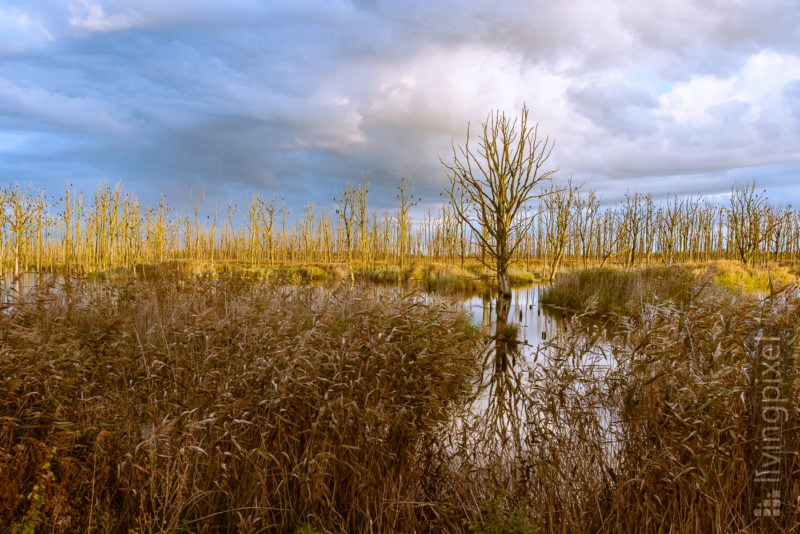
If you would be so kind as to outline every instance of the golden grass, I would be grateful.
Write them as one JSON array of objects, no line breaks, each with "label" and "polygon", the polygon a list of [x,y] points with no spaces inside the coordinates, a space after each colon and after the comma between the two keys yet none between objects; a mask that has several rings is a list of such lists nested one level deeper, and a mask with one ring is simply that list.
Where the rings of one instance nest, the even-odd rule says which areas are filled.
[{"label": "golden grass", "polygon": [[702,272],[712,276],[715,283],[723,287],[742,293],[767,294],[779,290],[798,279],[797,265],[791,264],[772,264],[765,266],[747,266],[738,262],[728,261],[718,261],[702,264],[689,264],[697,272]]},{"label": "golden grass", "polygon": [[565,271],[558,273],[553,283],[544,291],[542,299],[543,303],[579,311],[589,307],[602,314],[613,311],[632,310],[643,303],[654,303],[666,301],[685,303],[695,294],[699,286],[705,286],[707,291],[725,290],[740,294],[744,298],[768,295],[779,291],[798,280],[798,270],[795,264],[776,264],[763,267],[745,266],[737,262],[727,261],[715,261],[664,265],[643,266],[630,268],[616,267],[595,267]]},{"label": "golden grass", "polygon": [[[788,410],[796,412],[800,404],[793,393],[799,385],[795,344],[800,316],[797,297],[789,293],[761,302],[717,292],[697,296],[685,306],[648,306],[635,320],[627,319],[619,335],[621,350],[617,353],[618,369],[615,374],[617,404],[624,432],[620,432],[621,448],[609,494],[611,505],[604,520],[606,532],[663,532],[666,524],[675,532],[796,532],[800,524],[800,515],[793,504],[800,495],[800,489],[793,482],[800,474],[796,461],[791,467],[792,457],[799,452],[792,421],[788,422],[783,460],[790,464],[782,518],[761,522],[752,514],[756,503],[748,500],[747,490],[760,466],[753,462],[755,446],[759,439],[753,402],[761,393],[754,388],[750,368],[756,344],[754,337],[761,330],[782,336],[783,353],[780,357]],[[761,530],[752,530],[759,521]]]}]

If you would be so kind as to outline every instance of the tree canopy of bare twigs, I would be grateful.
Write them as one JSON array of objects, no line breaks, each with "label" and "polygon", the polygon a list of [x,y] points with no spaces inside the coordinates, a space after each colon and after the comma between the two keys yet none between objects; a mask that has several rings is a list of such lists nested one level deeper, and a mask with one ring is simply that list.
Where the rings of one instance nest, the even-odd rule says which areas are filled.
[{"label": "tree canopy of bare twigs", "polygon": [[545,168],[555,143],[548,136],[543,139],[539,136],[538,123],[530,123],[528,106],[523,106],[520,116],[513,119],[501,111],[492,111],[481,126],[476,143],[472,141],[469,125],[464,146],[452,145],[453,157],[452,162],[441,161],[447,172],[446,192],[458,218],[467,224],[488,254],[487,264],[496,272],[499,292],[503,295],[511,295],[507,269],[512,257],[534,220],[525,214],[525,208],[539,195],[536,186],[548,179],[557,171]]},{"label": "tree canopy of bare twigs", "polygon": [[754,183],[747,185],[734,185],[731,192],[730,205],[728,212],[728,229],[732,246],[742,263],[750,265],[764,243],[782,221],[782,217],[769,217],[769,206],[765,190],[757,191]]}]

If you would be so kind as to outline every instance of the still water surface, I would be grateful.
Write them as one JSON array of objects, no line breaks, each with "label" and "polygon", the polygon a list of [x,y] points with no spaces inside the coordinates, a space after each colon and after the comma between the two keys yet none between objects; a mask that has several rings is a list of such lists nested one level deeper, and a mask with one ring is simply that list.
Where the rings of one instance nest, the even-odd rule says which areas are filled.
[{"label": "still water surface", "polygon": [[[530,349],[534,349],[544,341],[549,340],[556,336],[559,331],[564,329],[566,324],[565,316],[560,312],[540,304],[540,296],[544,288],[541,284],[528,287],[514,289],[512,293],[512,301],[508,319],[509,324],[513,324],[519,327],[519,340]],[[495,299],[484,296],[473,296],[460,303],[470,315],[475,323],[490,331],[496,322],[495,311]]]}]

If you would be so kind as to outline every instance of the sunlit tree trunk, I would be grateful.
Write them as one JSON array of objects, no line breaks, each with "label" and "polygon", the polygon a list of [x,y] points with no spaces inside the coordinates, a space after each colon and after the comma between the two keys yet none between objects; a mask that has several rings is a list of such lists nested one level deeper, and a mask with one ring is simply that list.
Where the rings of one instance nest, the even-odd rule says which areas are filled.
[{"label": "sunlit tree trunk", "polygon": [[419,199],[414,199],[413,193],[408,190],[405,178],[401,178],[401,182],[398,188],[397,198],[400,202],[400,206],[397,213],[398,233],[398,249],[400,268],[400,272],[404,271],[407,259],[409,238],[409,213],[410,209],[418,204]]},{"label": "sunlit tree trunk", "polygon": [[568,180],[565,186],[554,186],[546,191],[544,198],[544,216],[546,233],[545,238],[548,248],[547,254],[548,260],[548,279],[551,284],[563,258],[567,244],[573,233],[573,212],[576,200],[577,188],[573,186],[571,180]]},{"label": "sunlit tree trunk", "polygon": [[3,202],[6,210],[5,221],[9,231],[5,243],[10,243],[13,254],[13,272],[15,277],[19,275],[22,268],[27,266],[26,252],[30,247],[30,242],[41,230],[37,222],[41,214],[46,208],[43,191],[35,195],[28,189],[22,189],[19,185],[6,187],[2,192]]}]

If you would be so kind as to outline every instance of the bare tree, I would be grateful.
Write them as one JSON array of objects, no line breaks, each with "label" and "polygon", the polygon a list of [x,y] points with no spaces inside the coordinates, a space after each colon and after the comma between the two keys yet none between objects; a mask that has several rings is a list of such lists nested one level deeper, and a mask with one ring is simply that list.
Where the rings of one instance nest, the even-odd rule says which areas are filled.
[{"label": "bare tree", "polygon": [[769,248],[769,252],[772,256],[772,261],[778,262],[781,256],[788,247],[786,241],[786,237],[791,231],[791,206],[787,205],[767,205],[764,211],[764,216],[766,220],[766,227],[769,231],[768,242]]},{"label": "bare tree", "polygon": [[549,137],[541,139],[538,134],[538,124],[529,124],[529,109],[524,105],[519,119],[512,119],[499,111],[491,112],[481,128],[476,148],[471,142],[469,125],[465,144],[460,147],[453,146],[453,163],[442,162],[447,171],[446,190],[457,217],[467,225],[489,254],[487,265],[496,272],[499,294],[510,298],[511,290],[508,275],[508,266],[515,251],[532,223],[533,218],[523,216],[525,207],[541,195],[535,193],[535,187],[552,176],[556,171],[543,169],[552,152],[553,142]]},{"label": "bare tree", "polygon": [[277,206],[276,205],[277,200],[273,197],[263,205],[262,220],[262,225],[263,236],[266,240],[267,248],[267,261],[271,266],[274,262],[274,226]]},{"label": "bare tree", "polygon": [[368,246],[369,242],[368,235],[368,218],[367,200],[369,188],[369,182],[365,182],[361,187],[356,189],[356,217],[359,229],[360,247],[361,261],[363,267],[367,265],[369,257],[369,251]]},{"label": "bare tree", "polygon": [[453,163],[441,161],[447,171],[446,192],[452,205],[455,216],[467,225],[486,251],[488,257],[482,261],[496,273],[498,289],[494,371],[495,376],[504,376],[509,366],[508,348],[516,339],[509,339],[514,330],[508,328],[507,321],[511,298],[511,289],[508,268],[514,253],[529,230],[534,217],[529,216],[525,208],[535,199],[542,196],[535,191],[536,186],[551,177],[556,171],[544,169],[552,151],[553,143],[549,137],[542,139],[538,136],[538,124],[529,123],[529,109],[524,105],[519,119],[512,119],[499,111],[491,112],[481,128],[476,148],[470,141],[470,127],[467,128],[467,139],[462,147],[453,146]]},{"label": "bare tree", "polygon": [[348,181],[343,192],[333,199],[337,206],[334,212],[339,216],[343,231],[342,235],[344,242],[342,244],[345,254],[347,268],[352,281],[354,277],[352,263],[352,258],[353,240],[355,228],[357,221],[357,210],[358,198],[360,189],[357,189]]},{"label": "bare tree", "polygon": [[248,227],[248,255],[251,266],[255,266],[260,260],[260,248],[259,239],[261,228],[261,214],[266,203],[260,193],[256,193],[252,197],[250,202],[247,207],[246,211],[248,217],[247,221]]},{"label": "bare tree", "polygon": [[547,258],[548,268],[548,279],[551,284],[563,258],[568,243],[574,232],[574,212],[577,199],[578,186],[573,186],[570,178],[565,187],[554,186],[547,190],[544,199],[545,208],[543,214],[545,221],[545,238],[548,250]]},{"label": "bare tree", "polygon": [[656,223],[658,241],[662,262],[668,264],[673,263],[678,239],[683,205],[683,201],[679,201],[676,195],[671,198],[667,198],[665,205],[656,211]]},{"label": "bare tree", "polygon": [[747,265],[752,263],[764,242],[770,234],[771,230],[765,216],[765,210],[768,205],[766,191],[756,191],[755,184],[751,182],[750,186],[737,185],[733,186],[730,198],[730,207],[728,211],[728,229],[732,244],[740,260]]},{"label": "bare tree", "polygon": [[601,260],[600,267],[603,267],[611,257],[619,253],[619,248],[623,236],[619,229],[622,223],[620,222],[621,216],[616,209],[607,209],[599,213],[596,236],[596,254]]},{"label": "bare tree", "polygon": [[404,177],[402,177],[396,197],[400,202],[400,206],[397,212],[397,220],[399,228],[398,243],[398,247],[400,262],[400,272],[404,273],[406,257],[408,252],[409,228],[409,210],[417,205],[421,199],[415,199],[413,195],[413,188],[409,191]]},{"label": "bare tree", "polygon": [[6,241],[12,250],[14,262],[13,270],[14,276],[19,276],[21,268],[27,268],[25,254],[30,245],[32,240],[36,238],[36,221],[39,216],[46,208],[44,197],[44,190],[35,195],[29,188],[22,188],[18,185],[5,188],[2,192],[3,201],[0,205],[6,210],[2,222],[8,227],[9,233]]},{"label": "bare tree", "polygon": [[575,237],[577,241],[583,267],[586,268],[590,257],[592,253],[592,239],[595,232],[600,204],[600,200],[594,190],[589,190],[585,196],[578,192],[575,204]]},{"label": "bare tree", "polygon": [[627,250],[626,266],[631,267],[634,265],[638,248],[640,244],[639,236],[645,221],[645,197],[638,193],[631,194],[629,191],[625,196],[622,207],[621,231],[623,238],[623,242]]},{"label": "bare tree", "polygon": [[213,212],[213,218],[207,215],[207,217],[211,222],[209,230],[209,236],[208,240],[209,246],[209,261],[213,264],[215,260],[215,253],[217,246],[216,235],[217,237],[217,227],[219,216],[219,206],[215,204]]}]

